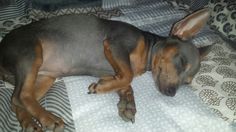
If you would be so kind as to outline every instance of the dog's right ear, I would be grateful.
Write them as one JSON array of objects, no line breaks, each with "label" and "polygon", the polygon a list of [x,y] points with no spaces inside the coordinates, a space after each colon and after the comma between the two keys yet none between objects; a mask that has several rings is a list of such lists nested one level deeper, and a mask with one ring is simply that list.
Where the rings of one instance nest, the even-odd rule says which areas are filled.
[{"label": "dog's right ear", "polygon": [[190,39],[197,34],[200,29],[205,26],[210,15],[210,9],[208,8],[204,8],[195,12],[194,12],[181,20],[175,24],[172,28],[171,32],[170,33],[171,36],[175,36],[182,40],[186,40]]}]

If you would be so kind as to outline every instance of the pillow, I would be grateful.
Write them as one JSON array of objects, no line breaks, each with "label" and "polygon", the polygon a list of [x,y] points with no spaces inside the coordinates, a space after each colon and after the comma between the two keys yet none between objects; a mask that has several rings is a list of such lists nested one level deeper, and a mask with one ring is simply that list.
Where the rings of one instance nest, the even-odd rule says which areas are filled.
[{"label": "pillow", "polygon": [[211,0],[209,3],[209,7],[213,8],[212,9],[211,18],[210,16],[209,24],[211,28],[217,31],[226,39],[235,44],[233,45],[236,47],[235,42],[236,44],[236,1],[232,0]]},{"label": "pillow", "polygon": [[210,54],[205,58],[201,64],[201,66],[200,70],[194,78],[192,82],[192,87],[195,91],[195,92],[205,104],[206,104],[219,116],[224,120],[229,122],[232,123],[236,123],[236,69],[236,50],[234,50],[227,45],[223,40],[221,40],[214,45]]},{"label": "pillow", "polygon": [[209,0],[166,0],[173,5],[175,7],[179,9],[183,9],[191,11],[194,11],[199,9],[205,6],[205,4],[206,6]]}]

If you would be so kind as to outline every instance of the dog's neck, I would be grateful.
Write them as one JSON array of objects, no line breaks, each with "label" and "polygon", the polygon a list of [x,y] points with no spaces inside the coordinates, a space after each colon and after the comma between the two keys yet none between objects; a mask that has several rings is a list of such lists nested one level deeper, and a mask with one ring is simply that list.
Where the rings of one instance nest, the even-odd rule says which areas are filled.
[{"label": "dog's neck", "polygon": [[148,53],[146,67],[146,71],[151,71],[152,67],[152,63],[153,53],[152,51],[154,44],[150,45],[149,46]]},{"label": "dog's neck", "polygon": [[144,33],[146,44],[148,47],[147,60],[146,65],[146,69],[144,70],[149,71],[153,70],[152,69],[152,59],[156,52],[158,46],[157,46],[159,42],[160,41],[164,39],[164,37],[161,37],[157,35],[147,32]]}]

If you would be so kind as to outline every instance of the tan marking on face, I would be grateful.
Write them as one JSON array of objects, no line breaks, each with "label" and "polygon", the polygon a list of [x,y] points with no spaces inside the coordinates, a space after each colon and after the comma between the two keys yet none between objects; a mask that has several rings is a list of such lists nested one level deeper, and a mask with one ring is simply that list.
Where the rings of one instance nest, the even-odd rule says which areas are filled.
[{"label": "tan marking on face", "polygon": [[141,36],[137,42],[137,45],[135,49],[134,49],[130,55],[131,66],[134,74],[135,76],[143,74],[145,71],[145,69],[147,61],[148,52],[148,48],[145,44],[145,41],[143,35],[142,38]]},{"label": "tan marking on face", "polygon": [[166,82],[170,84],[168,85],[176,84],[178,82],[178,78],[177,71],[172,61],[174,57],[178,52],[177,48],[175,47],[168,47],[164,49],[163,55],[162,57],[160,66],[162,70],[162,75],[161,73],[160,79],[162,79],[166,81]]},{"label": "tan marking on face", "polygon": [[[172,61],[172,60],[177,53],[178,51],[179,50],[175,47],[173,46],[169,46],[162,49],[153,57],[152,64],[152,69],[154,80],[160,79],[158,81],[163,85],[167,87],[170,86],[177,85],[179,81],[179,78],[177,74],[177,71]],[[159,78],[156,77],[159,76]]]}]

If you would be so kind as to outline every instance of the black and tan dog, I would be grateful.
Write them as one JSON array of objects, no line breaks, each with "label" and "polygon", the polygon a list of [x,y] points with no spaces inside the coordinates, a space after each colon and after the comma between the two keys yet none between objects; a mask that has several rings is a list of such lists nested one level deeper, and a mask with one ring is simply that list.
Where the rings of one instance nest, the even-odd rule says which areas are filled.
[{"label": "black and tan dog", "polygon": [[[38,102],[53,84],[57,77],[73,75],[89,75],[101,77],[99,81],[90,85],[88,89],[90,94],[110,92],[111,91],[117,91],[120,97],[120,101],[118,104],[119,114],[123,120],[128,120],[133,122],[136,111],[132,88],[130,84],[133,78],[143,73],[148,70],[152,71],[153,77],[161,93],[170,96],[174,96],[179,85],[186,83],[190,83],[193,77],[199,71],[201,57],[208,48],[198,49],[188,40],[193,36],[205,25],[209,15],[208,9],[202,9],[188,16],[174,25],[168,38],[163,37],[150,33],[142,31],[135,27],[126,23],[102,19],[93,16],[79,15],[67,15],[39,21],[16,29],[7,34],[0,44],[0,59],[1,69],[9,72],[15,75],[15,88],[12,97],[12,108],[16,115],[24,131],[41,131],[45,129],[49,129],[55,131],[63,131],[64,127],[63,120],[59,118],[42,108]],[[41,125],[39,125],[32,119],[36,119]]]}]

